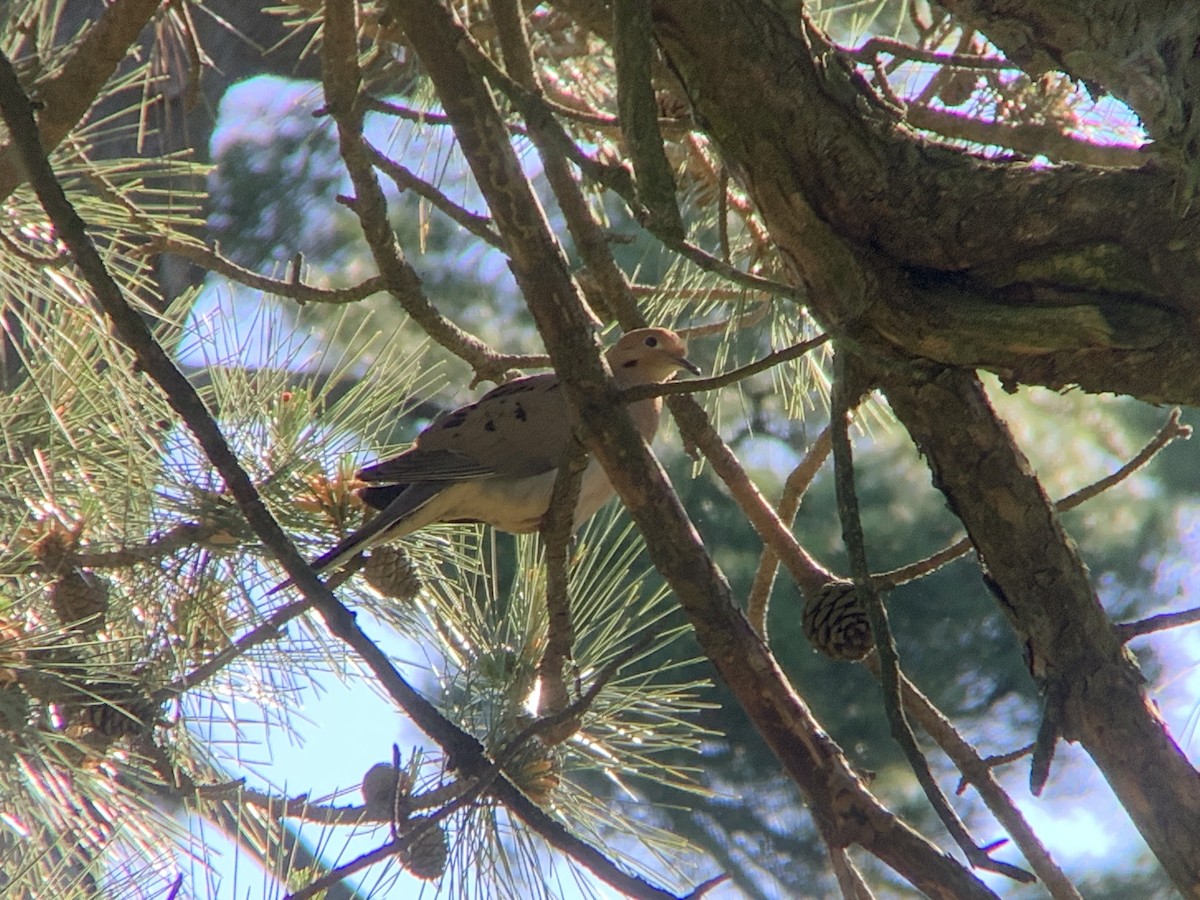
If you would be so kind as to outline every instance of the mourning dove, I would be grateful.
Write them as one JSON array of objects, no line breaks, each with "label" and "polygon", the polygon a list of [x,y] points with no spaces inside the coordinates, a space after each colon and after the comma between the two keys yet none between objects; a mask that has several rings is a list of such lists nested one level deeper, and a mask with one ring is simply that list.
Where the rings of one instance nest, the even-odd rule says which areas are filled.
[{"label": "mourning dove", "polygon": [[[536,532],[548,509],[558,467],[572,434],[571,416],[555,372],[524,377],[498,386],[474,403],[451,412],[424,429],[408,451],[359,471],[356,477],[368,484],[357,493],[367,505],[381,512],[310,564],[315,571],[336,567],[360,551],[439,522],[481,522],[510,533]],[[686,358],[686,341],[669,329],[649,328],[627,332],[605,354],[617,387],[667,382],[681,367],[699,375],[699,369]],[[603,468],[592,458],[583,472],[574,519],[576,529],[614,494]],[[656,432],[661,409],[661,397],[630,403],[630,416],[647,442]]]}]

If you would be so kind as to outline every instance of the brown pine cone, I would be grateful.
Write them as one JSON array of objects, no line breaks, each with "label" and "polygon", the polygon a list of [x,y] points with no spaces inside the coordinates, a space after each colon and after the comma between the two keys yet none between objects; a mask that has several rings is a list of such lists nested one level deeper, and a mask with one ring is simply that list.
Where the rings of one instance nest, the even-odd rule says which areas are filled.
[{"label": "brown pine cone", "polygon": [[865,608],[852,582],[838,580],[829,582],[822,586],[815,596],[806,601],[803,612],[802,623],[804,633],[816,649],[834,660],[858,660],[864,658],[874,647],[873,637]]},{"label": "brown pine cone", "polygon": [[373,549],[363,567],[363,576],[370,585],[383,596],[403,601],[410,601],[417,597],[421,588],[421,580],[416,567],[403,549],[390,546],[381,546]]},{"label": "brown pine cone", "polygon": [[449,850],[446,833],[440,825],[426,826],[423,819],[413,820],[414,827],[422,828],[408,846],[399,852],[398,856],[401,862],[413,876],[426,880],[433,880],[439,878],[444,874]]},{"label": "brown pine cone", "polygon": [[504,765],[504,772],[516,786],[534,802],[544,808],[550,804],[555,790],[561,781],[562,763],[558,753],[540,739],[535,737],[525,742],[512,759]]},{"label": "brown pine cone", "polygon": [[388,763],[378,763],[371,767],[363,777],[361,788],[366,813],[373,817],[387,820],[406,814],[406,810],[399,809],[396,801],[398,792],[407,798],[411,791],[411,779],[408,773],[400,770]]},{"label": "brown pine cone", "polygon": [[103,628],[109,605],[109,585],[107,580],[88,571],[70,567],[50,585],[49,602],[62,624],[69,627],[75,627],[87,633],[95,633]]}]

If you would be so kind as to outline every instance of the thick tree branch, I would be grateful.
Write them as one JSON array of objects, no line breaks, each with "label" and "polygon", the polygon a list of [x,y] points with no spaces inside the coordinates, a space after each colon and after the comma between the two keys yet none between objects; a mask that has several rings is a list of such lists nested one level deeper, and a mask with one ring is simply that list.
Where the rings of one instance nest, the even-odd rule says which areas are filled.
[{"label": "thick tree branch", "polygon": [[[388,7],[411,40],[433,82],[499,230],[508,238],[511,266],[563,382],[564,393],[584,431],[585,444],[599,458],[646,539],[654,561],[674,587],[697,632],[699,640],[791,776],[806,790],[818,815],[826,818],[840,840],[862,844],[923,890],[935,896],[962,898],[994,896],[980,881],[882,808],[864,787],[784,679],[773,659],[733,604],[726,582],[705,552],[658,465],[634,427],[602,365],[588,315],[502,127],[503,121],[489,94],[459,51],[469,40],[441,4],[428,0],[392,0]],[[687,398],[673,398],[672,403],[688,403]]]},{"label": "thick tree branch", "polygon": [[1053,702],[1052,710],[1066,739],[1080,742],[1101,769],[1126,810],[1178,889],[1186,894],[1200,890],[1200,859],[1195,854],[1194,835],[1200,832],[1200,778],[1171,736],[1144,689],[1142,675],[1098,601],[1083,564],[1028,463],[989,404],[981,385],[972,373],[915,364],[880,370],[878,378],[892,407],[928,461],[937,487],[963,522],[986,567],[988,581],[1015,630],[1028,649],[1032,672]]},{"label": "thick tree branch", "polygon": [[[806,21],[798,34],[767,4],[752,0],[656,0],[655,32],[693,102],[696,114],[751,194],[779,248],[807,285],[812,312],[827,328],[855,317],[866,331],[907,353],[965,367],[986,367],[1012,381],[1127,393],[1155,402],[1200,403],[1200,309],[1189,286],[1200,281],[1200,260],[1193,251],[1200,233],[1200,210],[1168,217],[1176,186],[1169,174],[1152,168],[1112,171],[1081,167],[1039,168],[983,161],[963,152],[928,145],[902,125],[895,110],[881,103],[845,57]],[[738,59],[738,67],[713,67],[712,59]]]}]

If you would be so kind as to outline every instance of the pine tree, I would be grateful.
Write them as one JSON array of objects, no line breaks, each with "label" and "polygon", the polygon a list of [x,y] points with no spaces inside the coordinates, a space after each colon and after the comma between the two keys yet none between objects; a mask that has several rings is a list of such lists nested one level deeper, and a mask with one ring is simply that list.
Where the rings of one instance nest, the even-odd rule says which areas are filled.
[{"label": "pine tree", "polygon": [[[993,897],[972,866],[1070,898],[1078,890],[1039,844],[1010,794],[1022,778],[1038,791],[1062,778],[1061,741],[1079,741],[1116,792],[1158,863],[1127,874],[1140,891],[1196,888],[1194,771],[1154,710],[1128,641],[1196,618],[1190,611],[1152,619],[1158,562],[1171,560],[1183,509],[1137,496],[1154,482],[1134,474],[1189,427],[1150,404],[1196,401],[1188,299],[1178,286],[1194,274],[1192,121],[1188,77],[1170,51],[1147,69],[1134,41],[1051,17],[1078,53],[1020,45],[1011,35],[1021,12],[888,5],[866,20],[849,8],[725,1],[442,5],[432,0],[284,5],[24,2],[0,10],[2,378],[0,385],[0,871],[6,896],[216,896],[221,835],[264,865],[263,896],[383,896],[416,878],[451,896],[560,896],[575,872],[633,896],[678,896],[726,878],[744,895],[885,891]],[[488,382],[550,363],[560,373],[583,446],[603,463],[622,498],[572,537],[553,507],[541,534],[511,538],[470,523],[430,527],[319,582],[303,563],[364,520],[354,474]],[[681,330],[714,378],[665,388],[673,426],[660,444],[670,481],[632,434],[599,366],[599,339],[649,322]],[[310,78],[291,112],[210,152],[197,97],[215,101],[232,78],[273,70]],[[302,709],[328,690],[360,717],[317,795],[262,760],[310,734]],[[360,771],[347,764],[382,718],[395,732]],[[1122,402],[1006,390],[1070,385],[1131,396]],[[1027,742],[1032,774],[995,777]],[[1130,104],[1102,132],[1102,90]],[[1147,16],[1143,36],[1195,26]],[[945,796],[959,775],[983,803]],[[1131,54],[1157,89],[1128,75]],[[1111,487],[1089,514],[1066,514]],[[1014,848],[990,844],[997,820]]]}]

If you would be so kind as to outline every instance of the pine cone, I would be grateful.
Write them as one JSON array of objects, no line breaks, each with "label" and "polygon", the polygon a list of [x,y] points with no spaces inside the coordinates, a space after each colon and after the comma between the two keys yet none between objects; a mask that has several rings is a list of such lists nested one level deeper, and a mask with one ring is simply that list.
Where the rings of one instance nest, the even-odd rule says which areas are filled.
[{"label": "pine cone", "polygon": [[873,637],[865,608],[852,582],[838,580],[826,583],[804,606],[802,624],[805,635],[817,650],[834,660],[858,660],[864,658],[874,647]]},{"label": "pine cone", "polygon": [[413,826],[421,829],[407,847],[399,852],[398,856],[401,862],[413,876],[426,880],[433,880],[439,878],[444,874],[449,850],[446,833],[440,825],[425,825],[425,819],[413,820]]},{"label": "pine cone", "polygon": [[417,597],[421,588],[421,581],[415,566],[404,550],[396,547],[382,546],[373,549],[363,568],[363,576],[370,585],[383,596],[403,601],[410,601]]},{"label": "pine cone", "polygon": [[396,801],[398,792],[407,797],[411,790],[411,781],[408,774],[387,763],[378,763],[370,768],[364,776],[361,785],[365,811],[371,817],[390,820],[397,815],[397,805]]},{"label": "pine cone", "polygon": [[107,580],[88,571],[70,567],[50,586],[49,603],[64,626],[78,628],[87,633],[95,633],[103,628],[109,605],[109,585]]},{"label": "pine cone", "polygon": [[561,781],[562,763],[557,752],[537,737],[527,741],[504,767],[504,772],[519,789],[534,802],[540,806],[545,807],[549,805],[555,790]]}]

